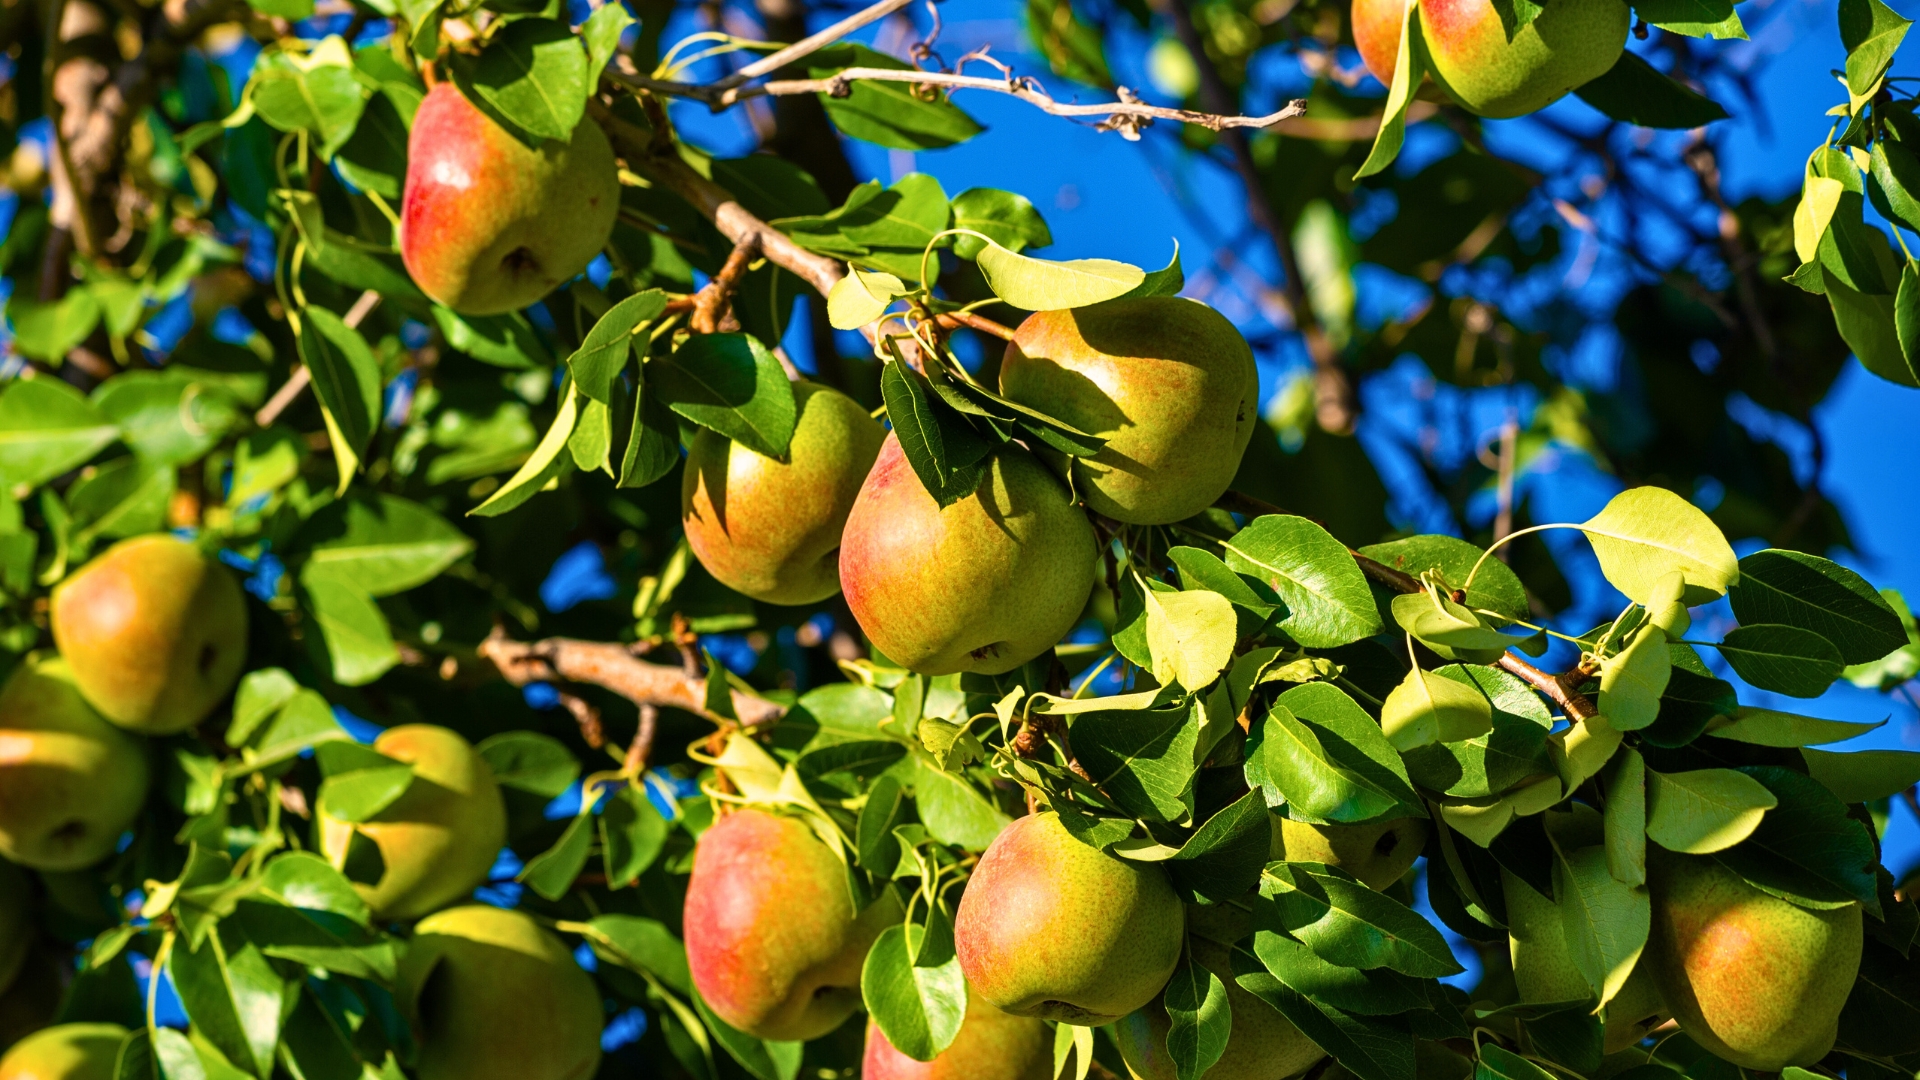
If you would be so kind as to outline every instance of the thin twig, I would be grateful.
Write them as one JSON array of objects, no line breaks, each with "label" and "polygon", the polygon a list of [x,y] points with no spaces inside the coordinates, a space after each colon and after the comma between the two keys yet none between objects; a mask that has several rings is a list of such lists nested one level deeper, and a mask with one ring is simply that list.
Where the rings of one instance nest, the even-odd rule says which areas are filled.
[{"label": "thin twig", "polygon": [[972,329],[1006,341],[1012,341],[1016,329],[972,312],[950,312],[935,316],[932,321],[943,330],[949,330],[961,327]]},{"label": "thin twig", "polygon": [[653,703],[640,703],[638,725],[635,737],[629,744],[623,761],[622,772],[636,778],[644,773],[650,758],[657,731],[659,710]]},{"label": "thin twig", "polygon": [[[254,419],[257,426],[264,428],[270,426],[310,383],[312,373],[303,365],[296,364],[287,381],[255,415]],[[343,318],[343,322],[349,329],[356,329],[381,300],[380,294],[370,289],[363,292]]]},{"label": "thin twig", "polygon": [[604,729],[598,709],[584,699],[572,694],[562,692],[558,696],[560,702],[574,717],[583,739],[590,748],[599,749],[605,745]]},{"label": "thin twig", "polygon": [[[684,667],[655,664],[637,659],[622,644],[557,638],[533,642],[514,641],[498,628],[477,649],[478,654],[493,663],[508,682],[520,687],[532,682],[566,681],[600,686],[639,705],[678,708],[723,724],[726,720],[707,711],[705,678],[688,675]],[[745,727],[775,723],[786,711],[783,705],[735,689],[731,691],[734,710]]]},{"label": "thin twig", "polygon": [[703,334],[719,333],[730,311],[732,298],[748,269],[760,252],[760,236],[751,232],[736,243],[720,271],[695,295],[689,322],[693,332]]},{"label": "thin twig", "polygon": [[726,90],[765,75],[830,45],[851,33],[910,5],[914,0],[881,0],[876,3],[802,40],[746,65],[712,85],[717,90]]}]

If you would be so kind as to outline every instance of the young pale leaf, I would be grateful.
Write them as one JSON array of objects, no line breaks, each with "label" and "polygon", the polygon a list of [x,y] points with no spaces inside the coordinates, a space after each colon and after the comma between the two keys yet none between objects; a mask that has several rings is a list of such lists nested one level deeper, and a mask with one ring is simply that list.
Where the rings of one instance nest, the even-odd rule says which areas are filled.
[{"label": "young pale leaf", "polygon": [[1419,593],[1396,595],[1390,605],[1391,614],[1398,625],[1422,643],[1456,650],[1502,652],[1518,642],[1485,625],[1473,611],[1429,589]]},{"label": "young pale leaf", "polygon": [[326,777],[319,789],[318,804],[330,817],[347,822],[365,822],[395,802],[411,784],[414,776],[412,766],[399,761],[389,761],[382,764]]},{"label": "young pale leaf", "polygon": [[1563,851],[1556,845],[1556,896],[1560,901],[1561,924],[1572,960],[1600,1004],[1610,1002],[1623,987],[1646,944],[1652,920],[1648,890],[1619,881],[1610,871],[1605,847],[1594,845]]},{"label": "young pale leaf", "polygon": [[1166,988],[1164,1002],[1170,1025],[1166,1038],[1166,1048],[1179,1080],[1197,1080],[1214,1065],[1225,1051],[1233,1022],[1225,987],[1217,975],[1194,959],[1190,954],[1175,971]]},{"label": "young pale leaf", "polygon": [[1867,803],[1903,792],[1920,782],[1920,753],[1896,750],[1865,750],[1845,753],[1803,749],[1801,753],[1811,775],[1845,803]]},{"label": "young pale leaf", "polygon": [[1602,662],[1598,709],[1615,728],[1622,731],[1635,731],[1649,726],[1658,718],[1661,700],[1671,676],[1672,666],[1666,635],[1659,627],[1648,625],[1642,627],[1624,650]]},{"label": "young pale leaf", "polygon": [[1153,655],[1154,675],[1163,685],[1176,682],[1188,690],[1198,690],[1212,683],[1230,659],[1236,638],[1236,617],[1230,601],[1213,591],[1195,590],[1166,593],[1149,590],[1145,593],[1148,643]]},{"label": "young pale leaf", "polygon": [[1863,723],[1821,719],[1749,706],[1737,709],[1728,724],[1710,729],[1705,733],[1715,737],[1762,746],[1785,748],[1814,746],[1843,741],[1877,729],[1887,722]]},{"label": "young pale leaf", "polygon": [[1631,748],[1626,748],[1611,765],[1606,778],[1603,826],[1608,869],[1615,879],[1624,884],[1637,886],[1646,884],[1646,844],[1648,837],[1648,771],[1640,754]]},{"label": "young pale leaf", "polygon": [[1787,625],[1817,633],[1835,645],[1847,665],[1872,662],[1907,644],[1906,628],[1890,604],[1859,574],[1826,558],[1794,551],[1766,549],[1740,559],[1740,582],[1728,596],[1735,616],[1744,625],[1770,623]]},{"label": "young pale leaf", "polygon": [[1587,535],[1607,580],[1630,599],[1644,604],[1652,595],[1661,578],[1678,569],[1688,581],[1685,599],[1689,604],[1704,604],[1724,593],[1740,579],[1739,564],[1724,535],[1701,510],[1669,490],[1651,486],[1632,488],[1614,497],[1601,512],[1578,527]]},{"label": "young pale leaf", "polygon": [[848,274],[833,285],[826,298],[829,322],[837,330],[855,330],[877,319],[895,299],[909,291],[899,277],[882,272],[866,272],[850,265]]},{"label": "young pale leaf", "polygon": [[1847,805],[1817,779],[1781,767],[1748,766],[1738,769],[1768,788],[1780,804],[1767,814],[1747,841],[1712,856],[1756,887],[1811,908],[1838,908],[1857,901],[1870,913],[1879,910],[1875,847],[1866,825],[1848,815]]},{"label": "young pale leaf", "polygon": [[1381,123],[1368,156],[1353,178],[1358,180],[1381,172],[1392,163],[1404,143],[1407,115],[1417,91],[1424,81],[1430,64],[1426,51],[1419,4],[1410,2],[1405,5],[1394,72],[1391,77]]},{"label": "young pale leaf", "polygon": [[742,332],[693,336],[670,356],[646,364],[646,382],[674,412],[695,423],[715,431],[766,457],[785,460],[797,419],[797,405],[792,387],[777,359],[755,338]]},{"label": "young pale leaf", "polygon": [[1417,667],[1410,670],[1404,680],[1390,692],[1382,707],[1381,726],[1391,744],[1402,752],[1434,743],[1471,739],[1487,734],[1492,728],[1492,710],[1488,699],[1474,688]]},{"label": "young pale leaf", "polygon": [[1848,52],[1845,68],[1847,88],[1854,98],[1864,98],[1886,72],[1911,23],[1879,0],[1842,0],[1839,6],[1839,24],[1843,44]]},{"label": "young pale leaf", "polygon": [[558,478],[563,471],[573,465],[568,445],[578,420],[581,404],[586,397],[565,386],[562,402],[551,425],[532,454],[520,467],[513,476],[484,502],[468,513],[474,516],[497,516],[516,508]]},{"label": "young pale leaf", "polygon": [[1585,719],[1552,738],[1561,745],[1561,781],[1566,790],[1573,790],[1598,773],[1622,744],[1624,734],[1610,724],[1602,713]]},{"label": "young pale leaf", "polygon": [[1661,630],[1669,641],[1684,637],[1691,624],[1691,615],[1683,600],[1686,586],[1684,573],[1675,571],[1662,577],[1655,585],[1646,605],[1647,621]]},{"label": "young pale leaf", "polygon": [[605,67],[617,51],[621,37],[627,28],[635,24],[635,20],[623,4],[608,4],[593,12],[581,29],[581,37],[588,50],[589,64],[585,82],[588,88],[596,86]]},{"label": "young pale leaf", "polygon": [[1008,250],[995,242],[987,242],[974,260],[995,294],[1012,306],[1029,311],[1050,311],[1086,306],[1123,296],[1142,283],[1146,275],[1140,268],[1107,259],[1087,259],[1058,262],[1038,259]]},{"label": "young pale leaf", "polygon": [[1746,839],[1756,829],[1767,812],[1778,806],[1778,800],[1765,786],[1745,774],[1728,769],[1714,768],[1667,774],[1649,770],[1646,777],[1647,815],[1646,831],[1649,838],[1669,850],[1698,855],[1724,850]]},{"label": "young pale leaf", "polygon": [[[1611,119],[1655,129],[1693,129],[1729,117],[1723,106],[1661,72],[1636,53],[1624,50],[1608,72],[1574,89],[1575,95]],[[1701,29],[1691,36],[1746,37],[1737,14],[1730,14],[1728,19]]]},{"label": "young pale leaf", "polygon": [[1312,648],[1328,648],[1360,640],[1380,632],[1379,614],[1366,579],[1346,547],[1315,523],[1293,515],[1267,515],[1250,523],[1225,544],[1228,567],[1255,577],[1272,586],[1291,613],[1278,627],[1300,644]]},{"label": "young pale leaf", "polygon": [[920,966],[913,961],[927,935],[925,926],[893,924],[883,930],[868,953],[861,974],[862,993],[874,1022],[897,1050],[918,1061],[929,1061],[952,1043],[960,1028],[965,1012],[967,990],[957,957],[950,952],[938,966]]},{"label": "young pale leaf", "polygon": [[1796,697],[1808,698],[1820,696],[1841,675],[1844,665],[1839,650],[1829,640],[1814,632],[1780,624],[1743,625],[1728,633],[1719,646],[1721,654],[1741,677],[1756,687]]},{"label": "young pale leaf", "polygon": [[1093,1060],[1093,1028],[1062,1023],[1056,1026],[1053,1050],[1053,1066],[1052,1075],[1055,1080],[1063,1080],[1067,1075],[1066,1066],[1070,1056],[1074,1063],[1072,1080],[1086,1080]]}]

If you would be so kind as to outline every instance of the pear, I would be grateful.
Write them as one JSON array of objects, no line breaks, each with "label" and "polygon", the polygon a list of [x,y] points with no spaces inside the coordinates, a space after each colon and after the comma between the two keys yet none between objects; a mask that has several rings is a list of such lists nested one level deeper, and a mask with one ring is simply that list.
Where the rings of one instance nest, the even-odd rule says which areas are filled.
[{"label": "pear", "polygon": [[1258,377],[1250,345],[1224,316],[1202,304],[1175,296],[1115,300],[1082,308],[1034,313],[1020,325],[1006,350],[999,377],[1002,395],[1108,440],[1096,456],[1072,459],[1075,489],[1093,512],[1133,524],[1167,524],[1201,513],[1228,489],[1259,419]]},{"label": "pear", "polygon": [[[1630,20],[1625,0],[1569,0],[1547,7],[1509,41],[1498,11],[1491,0],[1421,0],[1421,31],[1435,81],[1467,111],[1495,119],[1534,113],[1579,86],[1608,72],[1623,52]],[[1352,19],[1355,41],[1368,70],[1390,86],[1397,58],[1405,0],[1353,0]]]},{"label": "pear", "polygon": [[1274,817],[1270,857],[1289,861],[1323,863],[1346,870],[1372,889],[1383,890],[1402,878],[1421,852],[1428,833],[1427,821],[1411,817],[1361,825],[1318,825]]},{"label": "pear", "polygon": [[128,1030],[113,1023],[72,1023],[46,1028],[19,1041],[0,1060],[0,1080],[114,1080],[117,1057]]},{"label": "pear", "polygon": [[0,1055],[19,1041],[51,1024],[58,1014],[72,976],[74,966],[71,952],[64,949],[37,948],[30,951],[10,987],[0,994]]},{"label": "pear", "polygon": [[1709,1052],[1746,1069],[1773,1073],[1790,1065],[1811,1066],[1825,1056],[1836,1040],[1839,1015],[1856,981],[1863,945],[1862,912],[1857,903],[1833,910],[1808,910],[1760,891],[1713,858],[1679,855],[1649,847],[1652,923],[1647,955],[1661,996],[1684,1032]]},{"label": "pear", "polygon": [[1094,584],[1096,549],[1093,528],[1060,481],[1029,453],[1009,443],[996,451],[975,492],[942,509],[908,464],[895,435],[889,434],[848,518],[839,559],[840,578],[851,612],[876,649],[892,662],[929,676],[968,671],[984,674],[1004,673],[1049,650],[1077,623]]},{"label": "pear", "polygon": [[27,874],[4,860],[0,860],[0,994],[9,989],[31,952],[37,935],[33,915],[34,890]]},{"label": "pear", "polygon": [[[1302,1073],[1326,1056],[1325,1052],[1268,1003],[1238,985],[1232,972],[1229,947],[1200,936],[1188,937],[1192,958],[1221,979],[1225,987],[1231,1018],[1231,1034],[1220,1059],[1200,1076],[1210,1080],[1284,1080]],[[1118,1021],[1112,1032],[1133,1080],[1179,1080],[1165,1044],[1171,1025],[1161,1000],[1155,1000]]]},{"label": "pear", "polygon": [[45,870],[73,870],[90,866],[113,853],[122,834],[133,824],[144,802],[149,782],[149,764],[144,741],[108,723],[83,698],[65,661],[49,654],[24,660],[0,689],[0,856],[26,867]]},{"label": "pear", "polygon": [[52,592],[50,618],[55,645],[68,662],[81,692],[106,719],[129,730],[155,735],[173,734],[195,726],[231,691],[245,664],[249,618],[242,591],[231,573],[192,544],[168,534],[150,534],[117,543],[61,582]]},{"label": "pear", "polygon": [[837,1029],[862,1003],[860,976],[867,952],[882,929],[901,916],[892,893],[856,912],[844,862],[801,820],[748,807],[722,817],[698,840],[683,915],[687,959],[693,982],[712,1011],[731,1026],[759,1038],[780,1041],[811,1040]]},{"label": "pear", "polygon": [[1052,1034],[1041,1020],[1016,1016],[994,1009],[969,988],[964,1022],[954,1041],[930,1062],[915,1061],[895,1048],[876,1024],[868,1022],[861,1080],[1052,1080]]},{"label": "pear", "polygon": [[528,306],[581,272],[608,242],[618,210],[620,190],[615,159],[605,134],[592,119],[582,119],[567,142],[546,139],[536,149],[525,144],[468,101],[451,81],[432,87],[417,109],[411,129],[400,228],[400,249],[409,272],[424,293],[461,314],[499,314]]},{"label": "pear", "polygon": [[[1594,1000],[1593,990],[1572,960],[1564,934],[1561,908],[1549,897],[1543,896],[1504,868],[1501,872],[1510,934],[1510,956],[1521,1003],[1545,1004]],[[1604,1010],[1604,1052],[1611,1054],[1631,1047],[1670,1017],[1660,998],[1648,958],[1643,955],[1626,982]]]},{"label": "pear", "polygon": [[1007,1012],[1085,1026],[1102,1026],[1139,1009],[1161,992],[1179,961],[1185,936],[1184,910],[1160,867],[1113,857],[1074,838],[1051,811],[1020,818],[1003,829],[982,856],[968,882],[956,916],[955,946],[966,980],[985,1001]]},{"label": "pear", "polygon": [[604,1012],[598,987],[561,941],[524,913],[480,904],[449,909],[421,920],[400,967],[396,999],[415,1032],[419,1048],[417,1080],[584,1080],[594,1075],[600,1060]]},{"label": "pear", "polygon": [[377,848],[382,869],[376,881],[355,884],[380,920],[414,919],[462,898],[483,882],[506,842],[505,804],[488,764],[462,736],[446,728],[430,725],[402,725],[384,731],[373,744],[380,753],[414,766],[414,778],[399,799],[366,822],[348,823],[328,815],[324,803],[316,809],[321,851],[337,869],[347,871],[357,843],[370,842]]},{"label": "pear", "polygon": [[819,384],[803,381],[793,385],[799,415],[786,461],[768,458],[709,429],[702,429],[691,444],[682,476],[682,521],[690,549],[715,578],[734,590],[767,603],[790,605],[812,604],[840,592],[839,551],[846,519],[886,436],[886,429],[852,398]]}]

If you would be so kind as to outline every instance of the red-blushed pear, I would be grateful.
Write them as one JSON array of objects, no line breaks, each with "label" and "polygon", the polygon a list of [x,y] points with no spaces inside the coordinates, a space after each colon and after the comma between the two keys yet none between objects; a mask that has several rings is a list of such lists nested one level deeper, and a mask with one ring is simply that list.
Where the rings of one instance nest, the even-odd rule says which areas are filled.
[{"label": "red-blushed pear", "polygon": [[1790,1065],[1811,1066],[1826,1055],[1836,1040],[1839,1015],[1856,981],[1863,945],[1862,910],[1857,903],[1833,910],[1809,910],[1759,891],[1713,858],[1678,855],[1649,847],[1649,873],[1653,921],[1644,965],[1650,960],[1660,995],[1683,1031],[1711,1053],[1746,1069],[1771,1073]]},{"label": "red-blushed pear", "polygon": [[401,965],[396,997],[418,1040],[417,1080],[588,1080],[600,1062],[604,1012],[598,987],[561,941],[524,913],[480,904],[445,910],[420,921]]},{"label": "red-blushed pear", "polygon": [[1161,992],[1179,961],[1185,932],[1184,909],[1160,867],[1113,857],[1074,838],[1051,811],[1020,818],[1003,829],[982,856],[968,882],[956,916],[955,947],[967,982],[986,1002],[1010,1013],[1086,1026],[1102,1026],[1139,1009]]},{"label": "red-blushed pear", "polygon": [[[1622,55],[1630,20],[1624,0],[1569,0],[1548,6],[1510,41],[1492,0],[1420,0],[1420,25],[1434,80],[1459,104],[1478,115],[1497,118],[1512,117],[1537,111],[1581,85],[1606,73]],[[1370,72],[1390,86],[1397,57],[1405,0],[1354,0],[1352,14],[1355,42]]]},{"label": "red-blushed pear", "polygon": [[1274,817],[1270,857],[1289,861],[1323,863],[1343,869],[1374,890],[1383,890],[1399,880],[1413,864],[1423,848],[1428,832],[1427,822],[1417,818],[1403,818],[1361,825],[1317,825]]},{"label": "red-blushed pear", "polygon": [[75,683],[100,714],[121,727],[146,734],[173,734],[195,726],[231,691],[245,664],[249,621],[244,596],[232,573],[194,545],[168,534],[150,534],[117,543],[56,586],[51,595],[50,623],[55,644],[70,666]]},{"label": "red-blushed pear", "polygon": [[111,1023],[71,1023],[46,1028],[20,1040],[0,1058],[0,1080],[114,1080],[116,1063],[122,1041],[127,1036],[127,1029]]},{"label": "red-blushed pear", "polygon": [[442,82],[429,91],[419,107],[411,129],[400,228],[400,249],[407,269],[425,294],[457,311],[474,315],[499,314],[528,306],[582,271],[608,242],[616,218],[620,193],[616,162],[605,134],[592,119],[582,119],[568,141],[544,140],[538,148],[529,147],[467,100],[452,82]]},{"label": "red-blushed pear", "polygon": [[[1564,933],[1561,907],[1509,872],[1502,870],[1514,978],[1521,1002],[1543,1004],[1593,999],[1593,991],[1571,956]],[[1634,1045],[1670,1016],[1662,1003],[1647,954],[1643,953],[1624,985],[1606,1007],[1603,1033],[1605,1053],[1616,1053]]]},{"label": "red-blushed pear", "polygon": [[1096,456],[1072,459],[1076,490],[1092,511],[1129,524],[1164,524],[1186,519],[1208,508],[1230,485],[1258,420],[1258,374],[1249,344],[1226,318],[1201,303],[1173,296],[1115,300],[1082,308],[1034,313],[1021,324],[1006,349],[999,376],[1000,391],[1008,398],[1108,440]]},{"label": "red-blushed pear", "polygon": [[93,865],[113,853],[120,837],[138,816],[148,790],[149,764],[145,741],[105,721],[81,695],[64,660],[47,654],[22,661],[0,691],[0,856],[26,867],[44,870],[74,870]]},{"label": "red-blushed pear", "polygon": [[485,879],[506,840],[505,805],[488,763],[459,733],[434,725],[400,725],[382,732],[373,745],[382,755],[413,765],[415,777],[396,801],[365,822],[349,823],[330,816],[323,801],[316,813],[323,855],[351,877],[374,877],[356,872],[361,854],[355,849],[369,843],[379,851],[378,879],[356,881],[356,888],[381,920],[414,919],[467,896]]},{"label": "red-blushed pear", "polygon": [[[1234,980],[1228,946],[1196,935],[1188,937],[1192,957],[1224,982],[1230,1011],[1231,1031],[1224,1052],[1211,1068],[1199,1075],[1207,1080],[1283,1080],[1300,1074],[1327,1056],[1321,1049],[1273,1007],[1242,987]],[[1178,1074],[1166,1048],[1170,1022],[1162,1002],[1157,999],[1121,1019],[1113,1028],[1114,1039],[1134,1080],[1178,1080]]]},{"label": "red-blushed pear", "polygon": [[964,1023],[954,1041],[930,1062],[919,1062],[896,1049],[872,1020],[867,1025],[861,1080],[1052,1080],[1052,1034],[1039,1019],[1011,1015],[991,1006],[969,989]]},{"label": "red-blushed pear", "polygon": [[799,819],[747,807],[722,817],[698,839],[683,914],[687,959],[694,984],[712,1011],[728,1024],[755,1037],[779,1041],[811,1040],[837,1029],[862,1003],[860,976],[868,950],[882,929],[901,915],[891,891],[862,911],[855,910],[844,863]]},{"label": "red-blushed pear", "polygon": [[975,492],[942,509],[911,468],[895,435],[889,434],[848,518],[839,559],[840,580],[853,615],[876,649],[892,662],[929,676],[967,671],[985,674],[1004,673],[1052,648],[1077,622],[1094,585],[1096,549],[1091,523],[1072,502],[1066,487],[1029,452],[1011,444],[996,450]]},{"label": "red-blushed pear", "polygon": [[27,874],[9,862],[0,859],[0,995],[10,988],[32,951],[37,934],[34,924],[34,889]]},{"label": "red-blushed pear", "polygon": [[681,516],[690,549],[718,581],[752,598],[777,605],[812,604],[840,592],[839,550],[846,519],[886,436],[886,429],[852,398],[819,384],[803,381],[793,385],[799,414],[786,462],[768,458],[713,431],[702,428],[690,447],[683,472]]}]

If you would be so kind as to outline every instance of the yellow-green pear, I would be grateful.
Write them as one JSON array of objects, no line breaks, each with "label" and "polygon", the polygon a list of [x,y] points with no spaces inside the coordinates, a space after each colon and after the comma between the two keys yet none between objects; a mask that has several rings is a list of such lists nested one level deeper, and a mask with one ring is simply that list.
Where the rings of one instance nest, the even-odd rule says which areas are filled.
[{"label": "yellow-green pear", "polygon": [[171,734],[195,726],[231,691],[245,664],[248,616],[243,594],[232,573],[194,545],[168,534],[152,534],[118,542],[54,587],[49,618],[56,646],[70,665],[80,691],[104,717],[123,728],[147,734]]},{"label": "yellow-green pear", "polygon": [[382,755],[413,765],[415,777],[400,798],[367,821],[353,824],[328,815],[324,802],[316,811],[322,852],[337,869],[347,870],[357,836],[377,847],[383,868],[377,882],[355,884],[378,918],[389,921],[416,918],[469,895],[485,878],[505,843],[506,821],[504,802],[488,764],[463,736],[435,725],[401,725],[382,732],[373,745]]},{"label": "yellow-green pear", "polygon": [[[1521,1002],[1542,1004],[1593,1000],[1594,992],[1573,961],[1564,936],[1561,908],[1505,869],[1501,870],[1510,936],[1510,955]],[[1604,1051],[1612,1054],[1633,1045],[1670,1017],[1662,1002],[1648,961],[1644,953],[1625,983],[1604,1011]]]},{"label": "yellow-green pear", "polygon": [[1179,962],[1185,931],[1184,909],[1159,866],[1115,857],[1075,839],[1051,811],[1020,818],[1003,829],[981,857],[969,880],[955,919],[955,948],[968,983],[987,1002],[1007,1012],[1087,1026],[1107,1024],[1146,1005],[1160,993]]},{"label": "yellow-green pear", "polygon": [[[1324,1051],[1270,1005],[1235,982],[1228,946],[1200,936],[1188,937],[1191,957],[1222,980],[1225,986],[1231,1019],[1231,1030],[1226,1047],[1213,1066],[1200,1075],[1207,1080],[1283,1080],[1300,1074],[1326,1056]],[[1179,1080],[1165,1043],[1171,1025],[1163,1004],[1158,998],[1120,1020],[1113,1028],[1114,1038],[1133,1080]]]},{"label": "yellow-green pear", "polygon": [[868,1023],[860,1080],[1053,1080],[1052,1055],[1053,1034],[1040,1019],[1010,1015],[988,1004],[969,988],[963,1025],[952,1043],[928,1062],[917,1061],[896,1049],[873,1020]]},{"label": "yellow-green pear", "polygon": [[848,886],[846,864],[801,819],[748,807],[723,816],[697,842],[683,913],[687,960],[693,982],[708,1005],[726,1023],[759,1038],[783,1041],[816,1039],[836,1029],[861,1006],[860,974],[871,944],[885,927],[902,915],[891,891],[858,912]]},{"label": "yellow-green pear", "polygon": [[1811,1066],[1825,1056],[1836,1040],[1839,1015],[1856,981],[1863,945],[1862,910],[1857,903],[1833,910],[1809,910],[1759,891],[1712,857],[1678,855],[1650,847],[1648,868],[1652,903],[1652,925],[1647,954],[1662,998],[1685,1033],[1711,1053],[1746,1069],[1772,1073],[1790,1065]]},{"label": "yellow-green pear", "polygon": [[440,912],[420,921],[400,967],[396,998],[419,1040],[418,1080],[585,1080],[593,1075],[600,1061],[604,1011],[598,989],[564,944],[525,913],[482,905],[469,905]]},{"label": "yellow-green pear", "polygon": [[840,592],[839,551],[846,519],[887,434],[885,428],[854,400],[828,387],[805,381],[794,384],[798,418],[786,461],[768,458],[709,429],[702,429],[689,448],[682,481],[682,522],[690,549],[715,578],[732,589],[764,602],[786,605],[812,604]]},{"label": "yellow-green pear", "polygon": [[20,1040],[0,1058],[0,1080],[114,1080],[116,1059],[127,1030],[119,1025],[103,1023],[74,1023],[49,1027]]},{"label": "yellow-green pear", "polygon": [[1081,308],[1033,313],[1020,325],[1006,350],[1000,373],[1000,391],[1007,397],[1108,441],[1095,456],[1071,459],[1076,490],[1092,511],[1129,524],[1164,524],[1182,520],[1208,508],[1229,486],[1259,419],[1258,376],[1250,346],[1228,319],[1203,304],[1175,296],[1113,300]]},{"label": "yellow-green pear", "polygon": [[1322,863],[1343,869],[1374,890],[1383,890],[1400,879],[1420,854],[1429,831],[1426,820],[1410,817],[1360,825],[1317,825],[1274,816],[1270,854],[1273,859]]},{"label": "yellow-green pear", "polygon": [[31,951],[37,936],[33,916],[34,889],[27,874],[9,862],[0,858],[0,993],[4,993],[12,984]]},{"label": "yellow-green pear", "polygon": [[67,664],[55,655],[24,659],[0,690],[0,856],[26,867],[45,870],[73,870],[93,865],[112,853],[122,835],[138,816],[149,786],[149,765],[145,741],[110,724],[83,699]]}]

